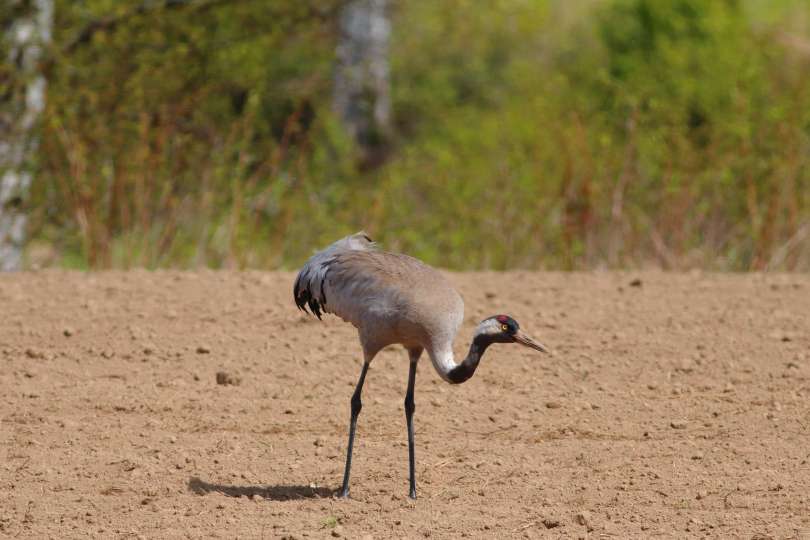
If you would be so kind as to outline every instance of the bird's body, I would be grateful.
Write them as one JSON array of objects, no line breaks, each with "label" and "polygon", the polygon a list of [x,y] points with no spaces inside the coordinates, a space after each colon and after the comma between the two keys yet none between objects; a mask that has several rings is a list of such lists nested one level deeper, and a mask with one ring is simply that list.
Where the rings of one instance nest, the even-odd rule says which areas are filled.
[{"label": "bird's body", "polygon": [[408,350],[425,349],[439,373],[443,378],[452,367],[452,344],[463,320],[464,304],[460,295],[439,271],[408,255],[379,251],[363,235],[354,235],[349,242],[343,239],[326,250],[311,259],[300,273],[303,277],[309,274],[322,276],[315,290],[312,309],[317,313],[321,310],[337,315],[357,328],[363,349],[369,361],[385,346],[401,343]]},{"label": "bird's body", "polygon": [[436,370],[446,382],[461,383],[473,375],[483,353],[490,344],[517,342],[539,350],[544,348],[520,332],[517,323],[508,316],[501,315],[483,320],[477,330],[467,358],[462,363],[456,363],[453,354],[453,342],[463,320],[464,304],[460,295],[441,272],[410,256],[380,251],[365,233],[358,233],[339,240],[310,258],[299,273],[294,286],[294,299],[299,308],[309,307],[320,319],[321,311],[337,315],[357,328],[364,355],[363,371],[352,399],[352,414],[349,445],[342,494],[347,496],[352,447],[357,417],[362,406],[360,396],[367,369],[376,354],[387,345],[401,344],[408,350],[411,362],[405,406],[408,426],[411,496],[415,497],[413,433],[413,389],[417,363],[423,350],[427,351]]}]

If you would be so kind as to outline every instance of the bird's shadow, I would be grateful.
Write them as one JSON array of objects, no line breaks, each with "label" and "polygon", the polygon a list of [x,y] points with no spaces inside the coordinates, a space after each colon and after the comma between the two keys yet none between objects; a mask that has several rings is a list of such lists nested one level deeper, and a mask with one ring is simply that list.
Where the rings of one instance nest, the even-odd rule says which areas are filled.
[{"label": "bird's shadow", "polygon": [[232,497],[246,497],[253,498],[257,497],[274,501],[283,501],[307,499],[331,497],[336,494],[338,490],[322,487],[314,487],[298,485],[245,486],[226,485],[206,482],[196,477],[191,477],[188,482],[188,488],[194,493],[200,495],[216,492]]}]

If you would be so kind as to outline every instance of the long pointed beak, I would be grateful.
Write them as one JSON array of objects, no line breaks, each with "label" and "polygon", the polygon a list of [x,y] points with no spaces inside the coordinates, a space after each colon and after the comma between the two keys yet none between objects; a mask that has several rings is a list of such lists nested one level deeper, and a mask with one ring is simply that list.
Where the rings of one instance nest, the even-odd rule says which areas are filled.
[{"label": "long pointed beak", "polygon": [[513,337],[516,343],[518,343],[522,345],[544,353],[551,354],[551,351],[546,347],[533,339],[519,330],[515,333]]}]

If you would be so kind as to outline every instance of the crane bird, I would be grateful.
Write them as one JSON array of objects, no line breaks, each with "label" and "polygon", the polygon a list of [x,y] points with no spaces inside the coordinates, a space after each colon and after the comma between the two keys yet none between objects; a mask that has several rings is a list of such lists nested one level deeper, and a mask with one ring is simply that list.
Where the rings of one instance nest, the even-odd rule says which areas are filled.
[{"label": "crane bird", "polygon": [[351,410],[348,446],[342,488],[338,495],[347,498],[357,419],[362,408],[361,393],[369,366],[377,353],[387,345],[402,344],[409,353],[410,363],[406,395],[404,403],[409,447],[409,462],[410,498],[416,499],[413,415],[415,410],[414,389],[417,364],[422,352],[426,350],[439,376],[448,383],[461,384],[473,376],[486,349],[494,343],[516,343],[541,352],[549,352],[544,346],[523,333],[514,319],[507,315],[497,315],[484,319],[476,328],[466,358],[459,363],[454,360],[453,341],[462,323],[464,305],[460,295],[440,272],[417,259],[406,255],[381,251],[366,233],[360,232],[340,239],[311,257],[300,271],[294,285],[294,300],[299,309],[307,311],[307,306],[320,320],[322,311],[336,315],[357,327],[364,358],[361,373],[350,402]]}]

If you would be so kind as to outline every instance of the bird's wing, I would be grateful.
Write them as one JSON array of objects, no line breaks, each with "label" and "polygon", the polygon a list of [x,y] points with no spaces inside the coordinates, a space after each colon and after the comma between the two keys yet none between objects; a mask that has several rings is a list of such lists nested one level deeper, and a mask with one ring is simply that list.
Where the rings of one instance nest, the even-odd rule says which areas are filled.
[{"label": "bird's wing", "polygon": [[417,300],[420,281],[424,281],[425,274],[436,272],[420,261],[406,255],[374,250],[375,251],[346,251],[336,254],[329,265],[324,280],[325,301],[323,308],[360,328],[363,323],[374,320],[378,326],[385,321],[389,323],[408,317]]},{"label": "bird's wing", "polygon": [[340,239],[323,250],[318,252],[309,259],[300,271],[294,285],[294,299],[297,306],[305,311],[307,305],[317,317],[321,319],[321,309],[327,305],[326,290],[326,276],[332,266],[341,255],[353,252],[370,252],[375,250],[375,245],[365,233],[360,232]]},{"label": "bird's wing", "polygon": [[386,339],[392,338],[435,339],[452,341],[463,318],[463,300],[440,272],[413,257],[377,250],[367,236],[358,234],[340,240],[312,257],[298,275],[294,290],[296,304],[305,311],[307,306],[320,318],[322,311],[334,314],[360,329],[371,322],[377,333],[388,333]]}]

